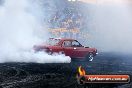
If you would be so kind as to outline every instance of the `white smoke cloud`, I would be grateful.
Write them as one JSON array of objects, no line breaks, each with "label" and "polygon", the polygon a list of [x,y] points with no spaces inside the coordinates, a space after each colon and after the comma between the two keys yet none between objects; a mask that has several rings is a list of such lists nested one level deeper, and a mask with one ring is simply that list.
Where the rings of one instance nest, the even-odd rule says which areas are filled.
[{"label": "white smoke cloud", "polygon": [[126,3],[122,4],[115,5],[111,4],[107,4],[95,5],[94,6],[89,8],[89,10],[87,14],[93,14],[89,17],[93,19],[89,22],[93,25],[88,28],[92,31],[93,38],[88,41],[90,41],[89,44],[91,44],[93,46],[97,47],[97,49],[103,51],[120,52],[127,53],[131,53],[132,49],[132,40],[131,42],[132,34],[132,9],[131,5],[125,4]]},{"label": "white smoke cloud", "polygon": [[44,13],[41,12],[41,8],[40,8],[36,1],[34,4],[34,1],[26,0],[5,0],[3,5],[0,6],[0,62],[29,62],[48,63],[61,63],[70,62],[70,58],[60,54],[61,55],[55,55],[51,56],[43,52],[35,53],[32,50],[33,45],[38,44],[44,41],[48,38],[49,35],[48,34],[47,28],[45,23],[44,22],[43,24],[41,19],[43,15],[44,17]]}]

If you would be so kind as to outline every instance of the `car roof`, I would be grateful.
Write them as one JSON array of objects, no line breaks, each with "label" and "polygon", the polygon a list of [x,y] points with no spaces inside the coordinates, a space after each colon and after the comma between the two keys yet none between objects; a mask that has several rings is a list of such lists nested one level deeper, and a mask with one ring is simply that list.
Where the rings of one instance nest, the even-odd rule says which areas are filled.
[{"label": "car roof", "polygon": [[74,40],[76,39],[68,38],[63,38],[60,40]]},{"label": "car roof", "polygon": [[68,38],[51,38],[49,39],[54,39],[65,40],[74,40],[76,39]]}]

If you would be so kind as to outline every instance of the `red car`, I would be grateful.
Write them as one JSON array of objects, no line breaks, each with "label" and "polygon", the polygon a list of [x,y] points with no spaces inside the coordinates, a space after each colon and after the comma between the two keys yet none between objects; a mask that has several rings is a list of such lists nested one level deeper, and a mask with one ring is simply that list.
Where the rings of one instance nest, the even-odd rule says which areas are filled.
[{"label": "red car", "polygon": [[92,61],[95,55],[98,54],[97,51],[97,49],[93,48],[85,47],[81,45],[78,41],[74,39],[61,38],[59,39],[55,38],[51,38],[49,39],[47,44],[37,45],[34,46],[34,50],[37,51],[44,51],[50,54],[54,53],[58,53],[60,52],[66,55],[66,56],[70,56],[71,58],[86,59],[90,61]]}]

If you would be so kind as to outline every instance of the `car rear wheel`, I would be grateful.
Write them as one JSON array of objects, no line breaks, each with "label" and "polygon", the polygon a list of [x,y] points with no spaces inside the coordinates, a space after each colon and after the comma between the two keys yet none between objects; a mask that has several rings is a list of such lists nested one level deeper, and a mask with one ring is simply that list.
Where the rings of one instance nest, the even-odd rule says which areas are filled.
[{"label": "car rear wheel", "polygon": [[94,57],[93,53],[89,53],[86,57],[85,59],[89,61],[93,61]]},{"label": "car rear wheel", "polygon": [[52,55],[54,53],[50,51],[49,53],[48,51],[48,55]]}]

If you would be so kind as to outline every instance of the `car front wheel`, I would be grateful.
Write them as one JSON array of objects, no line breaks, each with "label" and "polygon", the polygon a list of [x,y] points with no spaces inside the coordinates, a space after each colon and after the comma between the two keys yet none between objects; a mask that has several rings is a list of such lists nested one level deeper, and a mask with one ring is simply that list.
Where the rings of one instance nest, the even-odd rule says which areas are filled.
[{"label": "car front wheel", "polygon": [[91,53],[90,53],[86,56],[86,60],[91,61],[93,61],[94,57],[95,56]]}]

